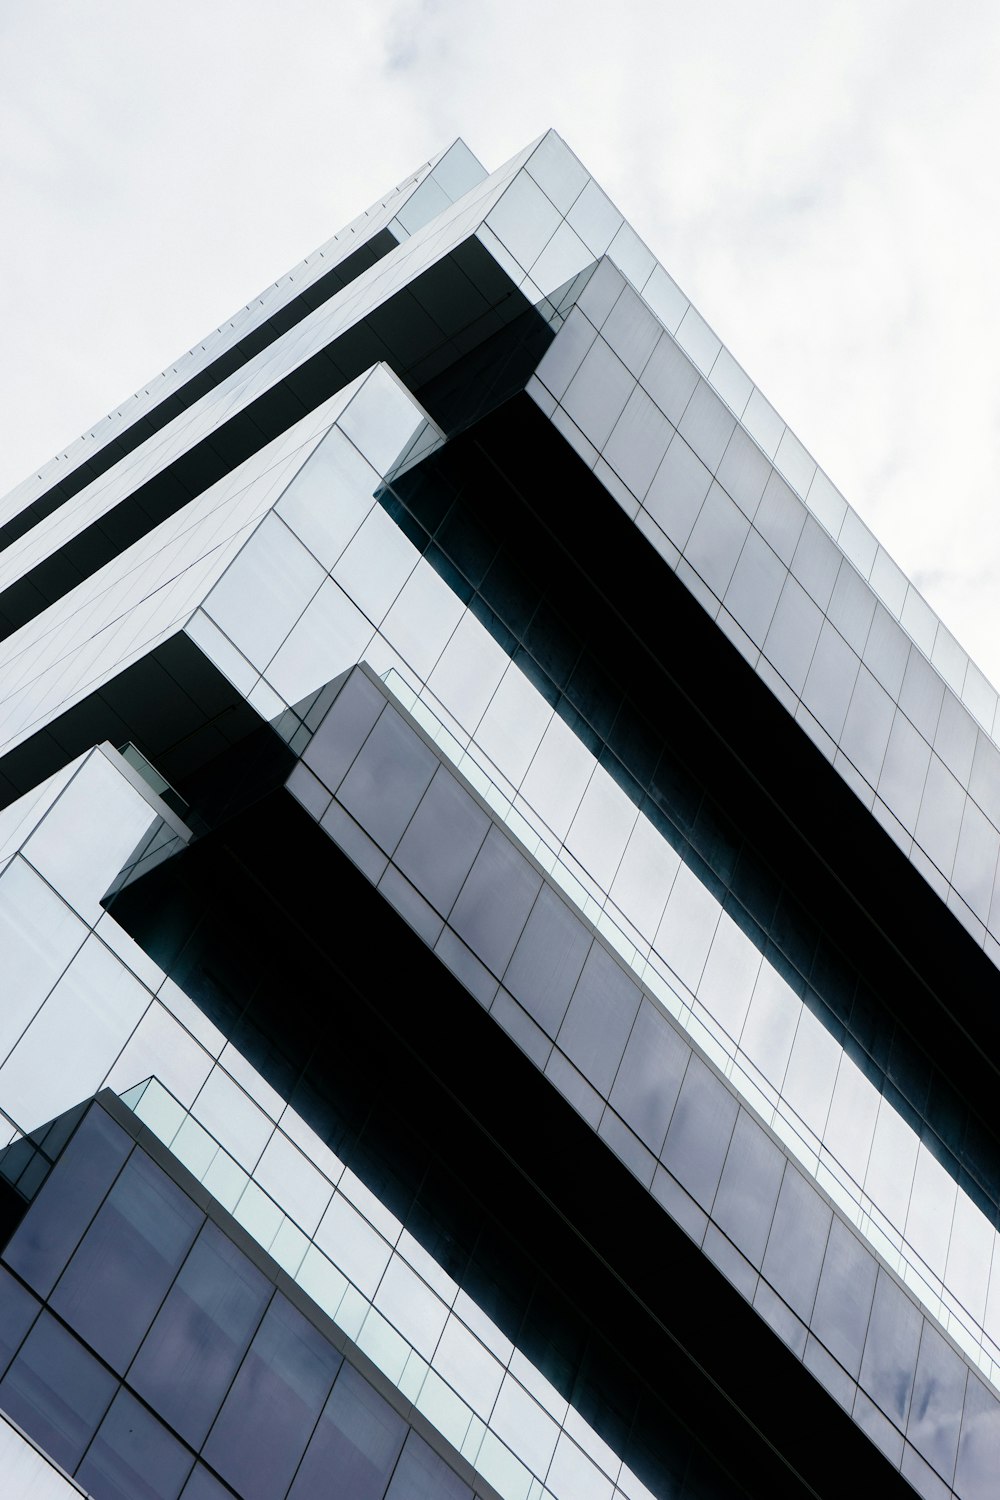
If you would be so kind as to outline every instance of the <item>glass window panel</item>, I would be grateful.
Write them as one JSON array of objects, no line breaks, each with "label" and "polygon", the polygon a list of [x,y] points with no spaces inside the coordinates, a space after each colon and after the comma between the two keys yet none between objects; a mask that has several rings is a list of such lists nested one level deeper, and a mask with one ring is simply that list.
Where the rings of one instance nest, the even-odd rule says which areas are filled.
[{"label": "glass window panel", "polygon": [[393,851],[439,763],[433,752],[391,706],[382,714],[341,784],[339,800],[384,850]]},{"label": "glass window panel", "polygon": [[978,728],[972,717],[954,694],[945,693],[934,740],[934,748],[957,779],[964,784],[968,783],[971,772]]},{"label": "glass window panel", "polygon": [[441,765],[435,774],[396,851],[394,862],[441,914],[447,915],[468,873],[490,825],[490,819],[448,769]]},{"label": "glass window panel", "polygon": [[323,570],[314,557],[281,520],[268,514],[203,603],[206,613],[214,619],[249,660],[263,670],[324,578]]},{"label": "glass window panel", "polygon": [[968,1311],[981,1323],[985,1313],[991,1262],[996,1234],[993,1225],[964,1191],[958,1190],[948,1252],[946,1284]]},{"label": "glass window panel", "polygon": [[380,623],[416,564],[419,556],[415,547],[381,506],[377,506],[369,514],[333,569],[333,576],[356,606],[376,625]]},{"label": "glass window panel", "polygon": [[899,706],[928,742],[933,744],[945,689],[941,678],[922,654],[911,650],[908,657],[899,696]]},{"label": "glass window panel", "polygon": [[755,531],[750,530],[724,597],[726,607],[755,643],[761,645],[766,637],[786,574],[785,567],[769,546]]},{"label": "glass window panel", "polygon": [[680,861],[679,856],[645,816],[639,815],[610,888],[611,898],[636,929],[651,941],[655,935]]},{"label": "glass window panel", "polygon": [[273,1500],[273,1495],[285,1493],[331,1388],[341,1357],[308,1321],[280,1295],[275,1295],[204,1446],[204,1458],[248,1500]]},{"label": "glass window panel", "polygon": [[915,1447],[946,1481],[950,1482],[954,1470],[968,1371],[966,1364],[928,1320],[924,1319],[906,1434]]},{"label": "glass window panel", "polygon": [[566,219],[596,256],[604,255],[623,222],[622,216],[595,182],[590,179],[576,199]]},{"label": "glass window panel", "polygon": [[125,1371],[204,1218],[193,1202],[140,1150],[133,1152],[69,1263],[51,1297],[51,1306],[119,1373]]},{"label": "glass window panel", "polygon": [[486,223],[527,272],[560,223],[560,215],[548,197],[526,172],[521,172],[513,180],[487,218]]},{"label": "glass window panel", "polygon": [[[772,471],[772,467],[757,445],[738,425],[734,430],[716,473],[717,480],[749,519],[753,519]],[[718,361],[712,373],[714,384],[719,367]]]},{"label": "glass window panel", "polygon": [[373,1296],[387,1264],[391,1251],[383,1238],[339,1191],[334,1196],[316,1234],[316,1243],[368,1299]]},{"label": "glass window panel", "polygon": [[425,1359],[431,1360],[448,1316],[448,1305],[397,1255],[393,1255],[381,1280],[375,1300],[377,1309]]},{"label": "glass window panel", "polygon": [[351,1365],[344,1363],[292,1484],[288,1500],[329,1500],[331,1476],[336,1476],[339,1491],[351,1500],[381,1500],[407,1433],[406,1423]]},{"label": "glass window panel", "polygon": [[765,485],[764,492],[754,518],[754,525],[786,566],[790,565],[803,530],[807,514],[801,502],[781,477],[772,471]]},{"label": "glass window panel", "polygon": [[789,577],[784,586],[764,644],[763,652],[795,693],[801,693],[823,622],[822,613],[794,578]]},{"label": "glass window panel", "polygon": [[903,713],[896,711],[891,729],[877,787],[880,797],[908,830],[915,826],[931,754],[929,746]]},{"label": "glass window panel", "polygon": [[350,601],[339,586],[331,580],[325,579],[267,668],[268,681],[289,705],[298,703],[364,657],[373,633],[371,623]]},{"label": "glass window panel", "polygon": [[493,695],[509,665],[509,657],[489,635],[473,614],[467,612],[461,618],[428,680],[428,686],[453,717],[470,733],[474,732]]},{"label": "glass window panel", "polygon": [[711,474],[682,437],[675,435],[652,481],[645,499],[645,506],[653,518],[678,548],[684,548],[712,483]]},{"label": "glass window panel", "polygon": [[676,331],[689,305],[688,300],[680,290],[672,279],[660,265],[655,265],[643,291],[643,297],[667,329],[672,333]]},{"label": "glass window panel", "polygon": [[635,378],[599,335],[587,353],[563,398],[562,406],[595,447],[603,449],[635,386]]},{"label": "glass window panel", "polygon": [[693,307],[689,307],[678,328],[677,335],[678,342],[688,351],[699,368],[706,372],[710,370],[721,349],[721,342]]},{"label": "glass window panel", "polygon": [[997,1476],[1000,1471],[1000,1405],[995,1394],[974,1373],[969,1379],[964,1406],[964,1412],[954,1484],[955,1491],[964,1500],[985,1500],[996,1493]]},{"label": "glass window panel", "polygon": [[40,1305],[33,1296],[8,1273],[0,1268],[0,1374],[5,1370],[38,1312]]},{"label": "glass window panel", "polygon": [[977,737],[977,742],[969,785],[970,793],[995,826],[1000,826],[1000,753],[987,734],[980,733]]},{"label": "glass window panel", "polygon": [[643,390],[637,387],[632,393],[604,449],[604,457],[636,497],[643,499],[674,435],[674,429]]},{"label": "glass window panel", "polygon": [[868,632],[876,607],[876,597],[856,569],[845,560],[841,564],[827,613],[846,641],[860,656],[868,639]]},{"label": "glass window panel", "polygon": [[489,1421],[505,1373],[504,1365],[485,1348],[481,1340],[472,1333],[458,1317],[452,1315],[449,1319],[433,1358],[433,1366],[439,1375],[451,1385],[483,1420]]},{"label": "glass window panel", "polygon": [[955,857],[966,796],[964,790],[935,754],[931,754],[930,761],[915,832],[917,841],[945,876],[950,877]]},{"label": "glass window panel", "polygon": [[[571,310],[566,322],[546,351],[536,370],[537,376],[557,399],[561,398],[596,336],[596,328],[578,307]],[[587,288],[593,285],[593,277]]]},{"label": "glass window panel", "polygon": [[5,1111],[25,1128],[32,1129],[99,1091],[125,1040],[138,1023],[151,998],[148,992],[102,941],[92,936],[84,945],[0,1072]]},{"label": "glass window panel", "polygon": [[382,626],[383,635],[424,681],[428,678],[464,612],[464,605],[442,577],[426,560],[420,559],[386,616]]},{"label": "glass window panel", "polygon": [[5,1250],[4,1259],[40,1296],[47,1297],[128,1155],[132,1142],[98,1105],[93,1105],[57,1162],[41,1193],[37,1196]]},{"label": "glass window panel", "polygon": [[721,601],[727,590],[749,530],[749,522],[717,483],[713,483],[697,518],[685,549],[686,558]]},{"label": "glass window panel", "polygon": [[385,700],[378,688],[360,670],[350,674],[303,753],[303,761],[332,792],[336,789],[385,706]]},{"label": "glass window panel", "polygon": [[354,446],[336,426],[322,441],[283,493],[275,509],[326,569],[330,570],[375,503],[374,494],[380,478]]},{"label": "glass window panel", "polygon": [[826,612],[841,564],[842,556],[834,541],[810,515],[806,520],[792,560],[792,572],[814,601]]},{"label": "glass window panel", "polygon": [[761,964],[761,952],[730,916],[722,911],[698,990],[698,998],[733,1040],[739,1040]]},{"label": "glass window panel", "polygon": [[918,1148],[911,1195],[905,1229],[907,1239],[935,1274],[943,1277],[957,1191],[956,1182],[924,1144],[920,1143]]},{"label": "glass window panel", "polygon": [[761,967],[740,1040],[740,1048],[756,1065],[772,1085],[781,1090],[802,1007],[801,999],[769,963],[765,961]]},{"label": "glass window panel", "polygon": [[763,1256],[785,1165],[785,1157],[780,1149],[744,1109],[740,1109],[727,1155],[712,1213],[714,1221],[755,1266],[759,1266]]},{"label": "glass window panel", "polygon": [[678,870],[656,938],[655,948],[676,974],[693,990],[697,988],[719,919],[720,909],[717,901],[686,865],[682,864]]},{"label": "glass window panel", "polygon": [[860,1383],[878,1405],[900,1429],[904,1429],[910,1401],[923,1319],[919,1310],[890,1274],[880,1268],[878,1273],[860,1375]]},{"label": "glass window panel", "polygon": [[877,787],[895,711],[895,704],[863,666],[859,672],[841,738],[841,748],[873,788]]},{"label": "glass window panel", "polygon": [[594,758],[560,716],[552,715],[521,785],[521,794],[541,815],[547,825],[559,839],[565,837],[594,769]]},{"label": "glass window panel", "polygon": [[557,1038],[560,1047],[594,1087],[607,1097],[639,1006],[640,992],[619,964],[598,942],[590,950]]},{"label": "glass window panel", "polygon": [[603,337],[636,377],[640,374],[660,336],[658,324],[643,301],[631,286],[626,285],[611,310],[602,329]]},{"label": "glass window panel", "polygon": [[864,1183],[881,1095],[876,1088],[847,1054],[842,1053],[824,1137],[828,1149],[859,1186]]},{"label": "glass window panel", "polygon": [[0,1385],[0,1408],[66,1471],[73,1472],[102,1417],[116,1388],[116,1381],[50,1313],[42,1312]]},{"label": "glass window panel", "polygon": [[559,1434],[559,1427],[550,1415],[509,1375],[504,1381],[491,1416],[490,1425],[500,1439],[513,1449],[535,1474],[547,1473]]},{"label": "glass window panel", "polygon": [[819,1136],[823,1135],[841,1057],[841,1046],[807,1007],[803,1005],[781,1093],[804,1122]]},{"label": "glass window panel", "polygon": [[664,1016],[644,997],[615,1079],[609,1102],[616,1111],[656,1155],[660,1153],[691,1051]]},{"label": "glass window panel", "polygon": [[182,1494],[182,1500],[232,1500],[232,1492],[219,1481],[200,1463],[196,1464]]},{"label": "glass window panel", "polygon": [[[0,1010],[0,1056],[6,1057],[86,936],[87,930],[65,902],[20,859],[14,859],[0,878],[0,950],[3,954],[4,980],[4,1002]],[[29,1129],[41,1122],[37,1119],[23,1122]]]},{"label": "glass window panel", "polygon": [[276,1131],[271,1138],[254,1173],[254,1179],[309,1236],[313,1234],[332,1196],[332,1185],[316,1168],[304,1153],[291,1143],[281,1131]]},{"label": "glass window panel", "polygon": [[472,1493],[449,1466],[413,1431],[409,1432],[386,1495],[386,1500],[471,1500]]},{"label": "glass window panel", "polygon": [[554,131],[549,131],[542,139],[529,158],[525,169],[538,183],[561,213],[566,213],[590,179],[586,170],[561,139]]},{"label": "glass window panel", "polygon": [[422,424],[422,417],[410,394],[388,367],[370,372],[363,380],[337,423],[381,476],[388,471]]},{"label": "glass window panel", "polygon": [[511,663],[497,689],[476,732],[476,743],[515,787],[519,785],[536,751],[552,715],[552,709],[517,666]]},{"label": "glass window panel", "polygon": [[897,623],[882,604],[877,602],[864,650],[863,660],[891,697],[898,700],[900,689],[910,650],[910,642]]},{"label": "glass window panel", "polygon": [[197,1448],[203,1441],[255,1330],[272,1291],[271,1284],[213,1223],[206,1223],[129,1371],[129,1382],[181,1436]]},{"label": "glass window panel", "polygon": [[687,1070],[667,1133],[662,1155],[663,1164],[705,1209],[711,1208],[732,1135],[739,1106],[733,1095],[698,1056],[693,1055]]},{"label": "glass window panel", "polygon": [[193,1457],[127,1390],[119,1390],[76,1475],[77,1483],[105,1500],[175,1500],[192,1467]]},{"label": "glass window panel", "polygon": [[859,670],[859,659],[831,624],[824,622],[802,694],[803,701],[834,740],[839,740]]},{"label": "glass window panel", "polygon": [[637,807],[603,767],[597,766],[584,794],[578,811],[566,840],[566,846],[604,891],[609,889],[638,816]]},{"label": "glass window panel", "polygon": [[762,1274],[797,1315],[809,1323],[833,1213],[802,1173],[789,1163],[785,1169],[762,1266]]},{"label": "glass window panel", "polygon": [[679,423],[698,382],[698,376],[689,359],[670,336],[663,335],[656,345],[643,371],[641,384],[660,409],[675,426]]},{"label": "glass window panel", "polygon": [[[709,470],[715,474],[735,429],[735,420],[725,405],[705,381],[700,381],[693,392],[678,426],[678,430]],[[682,331],[693,315],[693,308],[686,316]]]},{"label": "glass window panel", "polygon": [[812,1331],[852,1376],[858,1378],[874,1291],[877,1269],[875,1258],[853,1232],[838,1218],[833,1219],[812,1319]]},{"label": "glass window panel", "polygon": [[1000,843],[1000,835],[971,799],[966,800],[962,824],[952,877],[955,888],[975,913],[985,922],[988,918]]},{"label": "glass window panel", "polygon": [[914,1133],[888,1101],[882,1097],[880,1104],[864,1188],[879,1208],[901,1232],[904,1227],[917,1155],[918,1141]]},{"label": "glass window panel", "polygon": [[504,973],[542,882],[541,878],[505,835],[495,825],[490,830],[451,913],[451,926],[496,976]]},{"label": "glass window panel", "polygon": [[555,1037],[564,1016],[592,940],[590,933],[563,900],[546,883],[541,889],[503,978],[506,987],[551,1037]]}]

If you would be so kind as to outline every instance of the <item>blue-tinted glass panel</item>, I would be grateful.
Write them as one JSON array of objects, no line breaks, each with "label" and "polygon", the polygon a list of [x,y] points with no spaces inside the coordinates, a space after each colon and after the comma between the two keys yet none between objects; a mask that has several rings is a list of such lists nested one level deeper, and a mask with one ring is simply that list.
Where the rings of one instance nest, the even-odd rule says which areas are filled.
[{"label": "blue-tinted glass panel", "polygon": [[275,1295],[204,1447],[204,1458],[247,1500],[273,1500],[286,1492],[328,1395],[341,1358],[312,1325],[279,1294]]},{"label": "blue-tinted glass panel", "polygon": [[50,1305],[115,1369],[123,1373],[144,1336],[204,1217],[191,1200],[141,1151],[133,1152],[69,1263],[52,1296]]},{"label": "blue-tinted glass panel", "polygon": [[193,1463],[193,1455],[168,1432],[161,1423],[125,1390],[120,1389],[76,1475],[78,1483],[101,1500],[176,1500]]},{"label": "blue-tinted glass panel", "polygon": [[43,1297],[48,1295],[127,1156],[132,1142],[99,1106],[92,1106],[8,1245],[3,1259]]},{"label": "blue-tinted glass panel", "polygon": [[290,1500],[326,1500],[333,1493],[330,1476],[336,1476],[337,1493],[354,1500],[382,1500],[407,1431],[407,1424],[351,1365],[344,1363],[288,1495]]},{"label": "blue-tinted glass panel", "polygon": [[262,1315],[272,1289],[270,1283],[212,1223],[207,1223],[187,1258],[129,1373],[129,1382],[192,1446],[199,1447],[216,1415]]},{"label": "blue-tinted glass panel", "polygon": [[937,1330],[925,1318],[923,1327],[906,1435],[912,1444],[945,1480],[950,1482],[955,1465],[968,1370],[964,1362]]},{"label": "blue-tinted glass panel", "polygon": [[471,1500],[472,1492],[455,1473],[415,1432],[410,1431],[386,1495],[386,1500]]},{"label": "blue-tinted glass panel", "polygon": [[70,1472],[75,1469],[109,1404],[116,1386],[115,1378],[98,1363],[69,1332],[43,1311],[0,1385],[0,1408],[57,1462]]},{"label": "blue-tinted glass panel", "polygon": [[5,1370],[39,1310],[40,1303],[8,1273],[0,1268],[0,1375]]},{"label": "blue-tinted glass panel", "polygon": [[232,1491],[218,1480],[201,1464],[197,1463],[182,1492],[181,1500],[233,1500]]}]

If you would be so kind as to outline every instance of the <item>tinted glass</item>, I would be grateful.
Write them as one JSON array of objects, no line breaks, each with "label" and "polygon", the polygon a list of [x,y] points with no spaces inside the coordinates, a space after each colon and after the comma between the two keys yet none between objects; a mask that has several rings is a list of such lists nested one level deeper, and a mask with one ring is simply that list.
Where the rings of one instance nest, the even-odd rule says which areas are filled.
[{"label": "tinted glass", "polygon": [[272,1500],[288,1487],[331,1387],[341,1357],[281,1295],[276,1295],[246,1356],[204,1448],[204,1457],[247,1500]]},{"label": "tinted glass", "polygon": [[0,1407],[54,1459],[68,1471],[74,1470],[96,1429],[117,1386],[113,1376],[96,1361],[69,1332],[43,1311],[0,1385]]},{"label": "tinted glass", "polygon": [[350,1365],[344,1363],[289,1492],[289,1500],[324,1500],[331,1495],[331,1476],[336,1475],[338,1491],[352,1500],[381,1500],[408,1430],[405,1422]]},{"label": "tinted glass", "polygon": [[135,1151],[126,1164],[55,1289],[51,1304],[117,1371],[122,1372],[136,1350],[204,1217],[191,1201],[142,1151]]},{"label": "tinted glass", "polygon": [[212,1223],[206,1224],[185,1262],[129,1373],[130,1384],[188,1441],[198,1447],[205,1436],[254,1333],[271,1292],[271,1284]]},{"label": "tinted glass", "polygon": [[192,1465],[193,1456],[133,1397],[123,1388],[115,1398],[76,1476],[79,1484],[102,1500],[176,1500]]}]

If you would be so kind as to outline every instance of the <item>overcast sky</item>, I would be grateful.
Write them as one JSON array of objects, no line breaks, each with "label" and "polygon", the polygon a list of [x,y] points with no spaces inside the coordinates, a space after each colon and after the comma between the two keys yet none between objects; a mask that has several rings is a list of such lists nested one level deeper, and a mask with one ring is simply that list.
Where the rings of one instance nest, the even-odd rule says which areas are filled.
[{"label": "overcast sky", "polygon": [[1000,7],[992,0],[641,0],[282,0],[0,0],[0,383],[0,495],[91,425],[457,134],[492,168],[551,125],[562,133],[743,365],[996,684],[1000,682],[1000,372]]}]

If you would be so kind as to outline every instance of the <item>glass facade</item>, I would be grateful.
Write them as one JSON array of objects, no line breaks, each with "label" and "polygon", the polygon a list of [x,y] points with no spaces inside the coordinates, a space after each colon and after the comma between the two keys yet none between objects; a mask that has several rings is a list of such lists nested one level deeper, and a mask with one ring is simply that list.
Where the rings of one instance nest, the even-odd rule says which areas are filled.
[{"label": "glass facade", "polygon": [[974,1500],[992,1493],[1000,1452],[1000,1142],[990,1108],[1000,1047],[991,1004],[1000,949],[1000,771],[994,691],[564,143],[551,132],[490,175],[458,141],[7,499],[0,516],[0,1404],[3,1462],[48,1496],[562,1499],[842,1494],[848,1485]]}]

